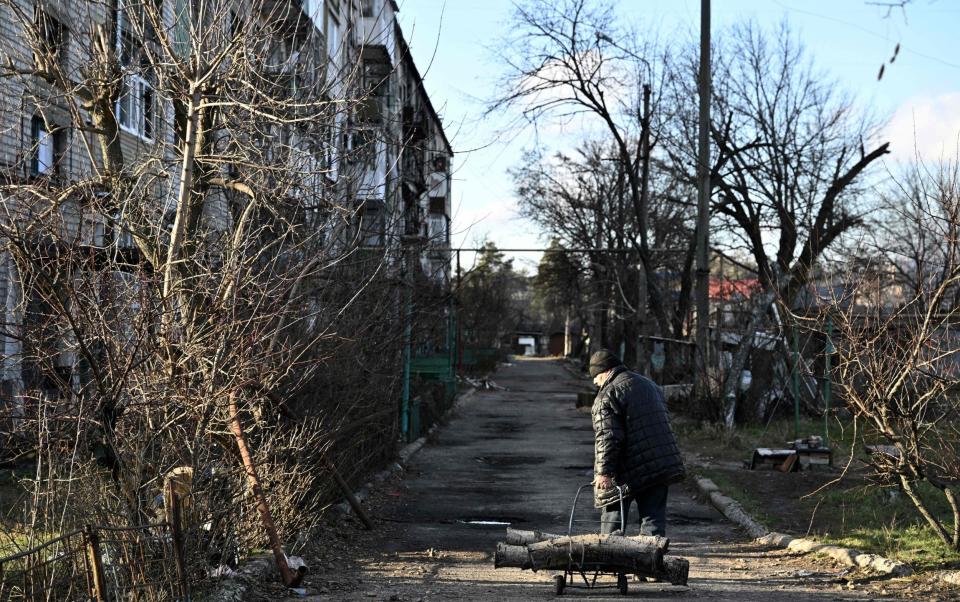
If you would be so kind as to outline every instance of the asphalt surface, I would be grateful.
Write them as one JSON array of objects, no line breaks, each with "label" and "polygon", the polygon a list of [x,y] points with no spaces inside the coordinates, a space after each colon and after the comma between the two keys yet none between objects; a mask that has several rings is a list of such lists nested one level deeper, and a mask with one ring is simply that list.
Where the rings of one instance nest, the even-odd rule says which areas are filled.
[{"label": "asphalt surface", "polygon": [[[574,408],[575,392],[587,388],[556,360],[519,360],[498,370],[494,381],[506,390],[479,391],[463,403],[452,420],[412,460],[402,479],[386,484],[374,509],[379,529],[372,535],[359,534],[348,539],[359,542],[351,557],[312,582],[309,600],[516,600],[554,598],[552,573],[493,568],[493,552],[508,522],[515,527],[565,533],[576,489],[592,479],[592,433],[589,414]],[[672,486],[668,503],[668,534],[671,554],[687,557],[692,565],[688,587],[631,580],[629,597],[651,600],[833,600],[886,598],[884,590],[849,584],[844,580],[845,569],[827,560],[793,556],[754,544],[710,506],[697,500],[690,484]],[[574,533],[597,532],[599,519],[587,487],[575,513]],[[568,590],[564,597],[595,600],[622,599],[616,590]],[[635,512],[627,528],[630,535],[638,531]],[[615,578],[601,576],[598,583],[615,585]]]}]

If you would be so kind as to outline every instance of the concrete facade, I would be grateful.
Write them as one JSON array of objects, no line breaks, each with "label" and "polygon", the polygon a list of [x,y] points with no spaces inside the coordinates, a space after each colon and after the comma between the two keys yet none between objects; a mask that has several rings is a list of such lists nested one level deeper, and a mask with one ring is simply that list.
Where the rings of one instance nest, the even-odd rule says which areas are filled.
[{"label": "concrete facade", "polygon": [[[308,0],[262,4],[254,15],[245,0],[226,0],[217,16],[227,29],[243,19],[284,19],[291,22],[290,38],[273,40],[271,63],[325,65],[330,103],[352,107],[336,113],[320,141],[313,130],[279,132],[288,155],[308,172],[323,175],[317,187],[336,191],[338,206],[350,208],[358,236],[342,235],[344,245],[357,243],[398,257],[413,251],[422,274],[439,285],[449,285],[450,175],[453,153],[395,18],[399,8],[393,0]],[[137,13],[133,2],[94,3],[87,0],[5,0],[0,5],[0,126],[0,218],[9,224],[37,208],[29,200],[31,187],[66,189],[78,182],[96,182],[104,157],[82,101],[69,87],[91,75],[91,45],[99,41],[112,47],[118,59],[124,92],[115,107],[124,162],[136,165],[156,164],[156,169],[144,168],[146,185],[156,196],[158,213],[170,212],[179,182],[176,119],[171,101],[161,97],[150,78],[127,58],[127,46],[144,42],[124,33],[136,30],[141,36],[149,27],[129,25],[125,15]],[[14,263],[5,252],[0,259],[0,318],[5,326],[0,345],[0,398],[10,399],[24,386],[18,335],[26,303]],[[132,240],[85,204],[81,195],[67,194],[58,207],[57,218],[79,243],[99,248],[111,245],[134,249]],[[148,25],[166,43],[188,47],[191,11],[186,0],[156,0],[161,22]],[[227,194],[211,194],[202,210],[212,232],[230,228]],[[44,61],[57,61],[61,84],[31,72],[43,69]],[[67,368],[75,361],[66,353],[61,360]],[[224,174],[234,170],[224,158]],[[38,59],[38,45],[49,54]]]}]

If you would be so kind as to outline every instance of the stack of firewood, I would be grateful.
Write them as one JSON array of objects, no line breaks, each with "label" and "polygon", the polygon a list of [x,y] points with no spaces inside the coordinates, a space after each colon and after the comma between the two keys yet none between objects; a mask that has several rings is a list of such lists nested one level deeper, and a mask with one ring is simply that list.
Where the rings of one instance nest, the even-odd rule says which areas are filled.
[{"label": "stack of firewood", "polygon": [[630,574],[657,579],[676,585],[686,585],[689,571],[689,561],[680,557],[666,557],[669,545],[669,539],[657,536],[630,536],[593,534],[569,536],[507,528],[506,542],[498,543],[495,558],[495,568],[510,567],[535,570],[581,571]]}]

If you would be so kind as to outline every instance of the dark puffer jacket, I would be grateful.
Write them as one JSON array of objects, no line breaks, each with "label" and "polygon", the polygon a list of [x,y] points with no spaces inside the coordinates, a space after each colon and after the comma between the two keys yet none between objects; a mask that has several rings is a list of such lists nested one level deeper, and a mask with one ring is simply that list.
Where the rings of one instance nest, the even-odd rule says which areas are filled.
[{"label": "dark puffer jacket", "polygon": [[682,480],[686,475],[675,437],[670,426],[668,412],[662,390],[650,380],[621,366],[615,369],[613,374],[599,391],[592,407],[592,418],[595,437],[595,474],[615,477],[618,484],[626,484],[634,492]]}]

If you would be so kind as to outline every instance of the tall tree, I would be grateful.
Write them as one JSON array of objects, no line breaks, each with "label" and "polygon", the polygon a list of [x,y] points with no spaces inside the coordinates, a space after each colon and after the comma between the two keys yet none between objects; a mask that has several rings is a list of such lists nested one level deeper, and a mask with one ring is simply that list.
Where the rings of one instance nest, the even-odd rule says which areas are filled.
[{"label": "tall tree", "polygon": [[464,274],[460,290],[461,316],[466,345],[482,347],[499,347],[505,336],[513,332],[523,320],[530,308],[519,297],[525,286],[523,275],[514,270],[512,259],[506,259],[493,242],[485,241],[478,254],[475,266]]},{"label": "tall tree", "polygon": [[581,326],[585,323],[582,298],[583,292],[583,270],[576,257],[571,255],[558,239],[553,239],[539,262],[537,272],[532,282],[535,300],[541,309],[546,323],[552,327],[562,321],[564,330],[565,355],[574,352],[571,347],[573,338],[572,327],[575,319]]},{"label": "tall tree", "polygon": [[631,219],[635,221],[634,236],[627,241],[634,249],[644,270],[646,298],[660,332],[669,332],[670,323],[665,306],[665,294],[657,280],[651,277],[655,270],[655,261],[650,244],[648,217],[648,182],[651,154],[646,150],[655,144],[652,115],[657,113],[657,93],[652,93],[653,101],[645,102],[643,90],[658,90],[663,77],[660,50],[650,43],[642,43],[634,32],[625,27],[609,3],[590,0],[528,0],[517,4],[510,32],[501,46],[504,50],[501,59],[507,70],[499,97],[490,103],[490,111],[517,110],[523,119],[535,124],[585,117],[600,125],[609,137],[616,158],[623,166],[625,196]]},{"label": "tall tree", "polygon": [[[842,235],[862,224],[865,207],[861,188],[866,170],[889,150],[889,143],[872,146],[878,129],[838,84],[814,66],[806,51],[785,23],[771,33],[750,22],[736,26],[716,39],[711,137],[715,147],[712,179],[714,188],[713,211],[721,234],[712,236],[718,246],[749,254],[756,267],[765,292],[752,315],[723,388],[722,398],[731,400],[755,333],[773,300],[789,312],[798,293],[807,285],[818,260]],[[689,117],[672,121],[678,129],[673,131],[670,149],[676,166],[695,165],[693,120]],[[692,52],[671,81],[670,95],[681,107],[683,100],[695,96],[696,59]],[[732,426],[736,407],[730,403],[723,412],[726,423]]]}]

